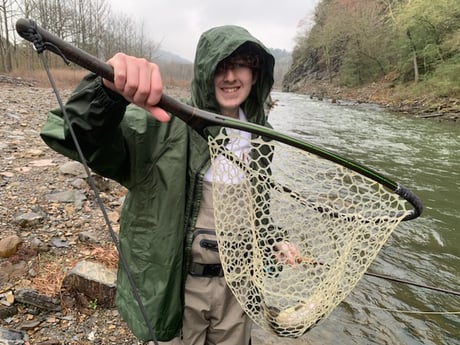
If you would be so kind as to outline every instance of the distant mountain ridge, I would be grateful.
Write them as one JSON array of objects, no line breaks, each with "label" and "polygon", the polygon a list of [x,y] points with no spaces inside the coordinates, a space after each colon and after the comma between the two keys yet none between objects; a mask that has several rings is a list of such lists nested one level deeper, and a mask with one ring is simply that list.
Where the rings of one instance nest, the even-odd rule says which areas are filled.
[{"label": "distant mountain ridge", "polygon": [[286,51],[288,50],[274,48],[270,48],[270,52],[271,52],[275,59],[274,80],[274,88],[281,88],[283,79],[285,75],[289,69],[292,63],[292,52]]},{"label": "distant mountain ridge", "polygon": [[171,52],[159,49],[155,53],[155,60],[161,62],[171,63],[186,64],[193,64],[193,62],[178,55]]}]

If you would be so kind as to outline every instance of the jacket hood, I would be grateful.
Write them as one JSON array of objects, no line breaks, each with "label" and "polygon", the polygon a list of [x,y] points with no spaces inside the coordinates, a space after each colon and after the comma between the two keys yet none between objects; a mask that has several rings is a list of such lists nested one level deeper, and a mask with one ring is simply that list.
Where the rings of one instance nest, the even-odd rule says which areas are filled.
[{"label": "jacket hood", "polygon": [[265,124],[266,121],[263,106],[264,102],[269,94],[274,82],[273,73],[275,61],[273,56],[265,46],[245,29],[239,26],[227,25],[210,29],[202,34],[199,40],[197,47],[194,65],[194,77],[191,84],[191,100],[194,107],[217,113],[220,113],[220,108],[215,98],[214,85],[214,72],[219,62],[231,55],[236,50],[244,44],[250,44],[254,49],[259,58],[260,66],[257,81],[252,87],[249,98],[241,105],[249,121],[261,124]]}]

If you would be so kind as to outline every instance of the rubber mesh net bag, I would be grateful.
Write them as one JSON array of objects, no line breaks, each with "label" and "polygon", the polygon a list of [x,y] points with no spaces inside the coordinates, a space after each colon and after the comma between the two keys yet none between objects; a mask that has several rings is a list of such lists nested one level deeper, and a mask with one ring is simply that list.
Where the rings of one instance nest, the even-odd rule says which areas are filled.
[{"label": "rubber mesh net bag", "polygon": [[[374,181],[338,164],[310,153],[278,142],[265,140],[237,130],[222,129],[218,136],[209,139],[212,166],[214,215],[220,256],[227,284],[246,313],[262,328],[283,337],[299,337],[329,315],[334,308],[346,297],[361,278],[394,229],[407,213],[405,200]],[[295,258],[287,260],[282,248],[286,245],[295,248]]]}]

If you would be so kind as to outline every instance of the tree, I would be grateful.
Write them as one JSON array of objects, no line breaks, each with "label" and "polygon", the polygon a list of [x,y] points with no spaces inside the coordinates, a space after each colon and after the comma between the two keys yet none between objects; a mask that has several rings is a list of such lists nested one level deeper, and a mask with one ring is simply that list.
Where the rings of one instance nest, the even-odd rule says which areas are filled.
[{"label": "tree", "polygon": [[388,71],[391,54],[388,49],[392,35],[391,28],[385,19],[385,4],[379,1],[357,0],[324,0],[317,6],[315,14],[315,24],[306,37],[299,39],[292,60],[297,61],[302,57],[308,56],[307,50],[317,50],[319,56],[318,63],[323,64],[330,83],[338,74],[344,83],[358,84],[376,78]]},{"label": "tree", "polygon": [[458,5],[458,0],[439,0],[435,1],[427,0],[405,0],[400,3],[395,15],[395,28],[400,31],[402,58],[402,75],[409,75],[409,71],[403,66],[412,66],[412,76],[413,80],[417,80],[419,74],[427,75],[435,70],[439,65],[444,63],[452,54],[451,49],[446,49],[444,42],[456,32],[460,27],[459,19],[460,17],[460,8]]},{"label": "tree", "polygon": [[350,84],[361,84],[369,81],[373,81],[384,75],[388,72],[392,55],[390,42],[392,37],[391,27],[387,23],[385,15],[386,8],[383,4],[376,1],[360,0],[339,0],[340,8],[336,9],[342,14],[342,30],[343,34],[346,38],[346,48],[342,60],[342,66],[340,75],[343,83]]},{"label": "tree", "polygon": [[14,13],[11,1],[7,0],[1,0],[0,5],[0,43],[0,50],[1,68],[3,71],[10,72],[13,66],[12,59],[13,49],[10,38],[10,22],[11,18]]},{"label": "tree", "polygon": [[[11,21],[20,17],[32,18],[40,26],[67,41],[97,57],[106,60],[114,54],[119,51],[149,59],[153,58],[158,47],[145,31],[144,25],[123,14],[112,13],[107,1],[108,0],[0,0],[0,55],[3,65],[7,63],[6,54],[8,45],[10,41],[8,34],[15,33],[11,26],[5,26],[8,22],[3,23],[3,18],[8,15]],[[28,69],[37,66],[36,59],[32,58],[28,51],[21,49],[24,62]],[[53,55],[49,55],[49,63],[50,67],[62,66],[62,61],[60,57]],[[15,14],[11,14],[9,7],[15,7]],[[19,46],[15,39],[14,46]]]}]

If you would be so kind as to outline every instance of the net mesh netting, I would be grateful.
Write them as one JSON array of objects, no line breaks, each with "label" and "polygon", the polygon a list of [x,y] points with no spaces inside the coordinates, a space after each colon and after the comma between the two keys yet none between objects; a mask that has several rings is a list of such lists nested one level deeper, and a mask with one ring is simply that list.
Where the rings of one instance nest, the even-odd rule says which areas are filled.
[{"label": "net mesh netting", "polygon": [[[219,252],[227,283],[245,312],[262,328],[280,336],[298,337],[329,315],[334,308],[347,296],[363,275],[393,230],[409,211],[405,200],[372,180],[331,161],[278,142],[266,141],[259,137],[251,139],[248,133],[228,129],[221,131],[217,137],[209,139],[212,164],[214,213]],[[292,249],[294,254],[287,254]]]}]

